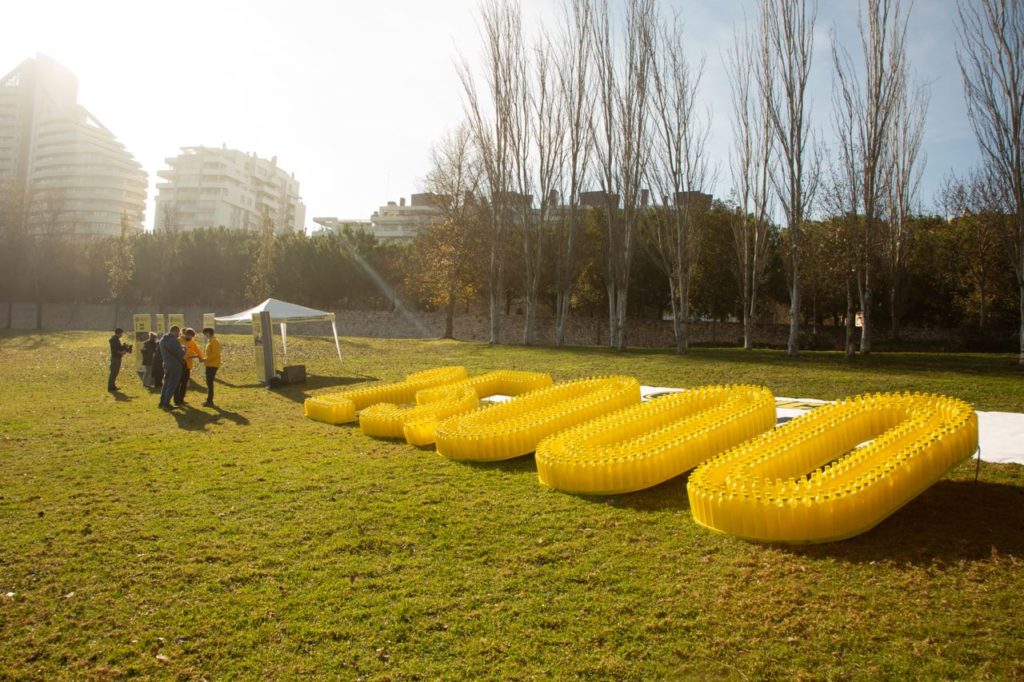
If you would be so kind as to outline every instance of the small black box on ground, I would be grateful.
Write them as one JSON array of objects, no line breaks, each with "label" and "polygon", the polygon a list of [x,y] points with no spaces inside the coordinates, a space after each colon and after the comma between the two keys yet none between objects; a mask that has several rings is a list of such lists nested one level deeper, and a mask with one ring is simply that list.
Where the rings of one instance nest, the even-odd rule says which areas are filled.
[{"label": "small black box on ground", "polygon": [[282,384],[289,384],[304,383],[306,380],[306,370],[305,365],[284,366],[279,375],[280,380]]}]

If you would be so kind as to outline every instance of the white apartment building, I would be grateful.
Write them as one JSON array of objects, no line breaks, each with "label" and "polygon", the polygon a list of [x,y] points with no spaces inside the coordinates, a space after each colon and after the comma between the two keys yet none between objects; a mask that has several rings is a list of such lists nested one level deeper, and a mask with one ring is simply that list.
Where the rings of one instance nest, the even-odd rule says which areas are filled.
[{"label": "white apartment building", "polygon": [[420,231],[435,221],[441,219],[442,212],[437,206],[437,197],[431,193],[411,194],[408,206],[404,197],[397,203],[390,201],[372,214],[370,230],[378,240],[402,243],[412,242]]},{"label": "white apartment building", "polygon": [[73,73],[45,55],[38,55],[23,62],[0,80],[0,183],[10,183],[25,195],[27,228],[33,233],[60,236],[120,235],[123,220],[131,230],[142,230],[148,178],[141,166],[108,129],[77,101],[78,82]]},{"label": "white apartment building", "polygon": [[265,159],[223,146],[219,148],[199,146],[182,148],[179,156],[166,159],[169,168],[156,173],[165,181],[157,184],[155,228],[182,230],[221,226],[232,229],[259,230],[266,216],[271,220],[276,233],[304,231],[305,207],[299,195],[299,183],[295,177],[277,166],[277,157]]}]

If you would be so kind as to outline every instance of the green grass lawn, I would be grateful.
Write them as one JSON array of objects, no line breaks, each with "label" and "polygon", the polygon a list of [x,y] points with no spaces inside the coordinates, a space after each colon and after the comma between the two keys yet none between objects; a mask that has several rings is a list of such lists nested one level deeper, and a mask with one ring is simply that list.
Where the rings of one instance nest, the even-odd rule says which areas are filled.
[{"label": "green grass lawn", "polygon": [[692,523],[683,476],[644,492],[606,498],[575,497],[540,487],[532,456],[486,466],[453,463],[428,450],[364,437],[358,428],[315,423],[302,417],[302,399],[361,381],[401,379],[407,373],[442,364],[464,364],[471,372],[501,368],[549,371],[558,379],[626,372],[649,384],[682,386],[727,382],[763,383],[780,396],[834,398],[861,392],[908,389],[957,395],[986,410],[1024,411],[1024,374],[1009,355],[879,354],[848,365],[835,353],[807,353],[792,361],[779,352],[699,348],[683,359],[666,352],[611,353],[601,349],[530,349],[461,342],[344,339],[342,367],[326,339],[289,339],[293,361],[304,362],[313,376],[307,384],[273,392],[254,386],[251,338],[224,335],[225,363],[217,410],[199,407],[204,396],[193,392],[188,410],[158,412],[157,399],[125,370],[119,395],[106,394],[106,333],[20,335],[0,334],[0,679],[155,677],[189,679],[325,677],[348,679],[677,679],[682,677],[789,678],[1024,678],[1024,466],[982,464],[979,483],[967,462],[871,532],[844,542],[799,548],[754,545],[704,531]]}]

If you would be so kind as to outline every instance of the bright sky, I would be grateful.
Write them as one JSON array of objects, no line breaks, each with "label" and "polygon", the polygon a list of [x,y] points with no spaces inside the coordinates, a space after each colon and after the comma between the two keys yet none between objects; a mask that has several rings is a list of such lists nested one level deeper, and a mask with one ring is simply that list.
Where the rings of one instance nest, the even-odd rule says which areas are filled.
[{"label": "bright sky", "polygon": [[[80,101],[124,143],[151,176],[146,226],[152,228],[156,173],[181,146],[225,144],[267,158],[277,155],[279,165],[298,178],[310,229],[314,215],[366,219],[378,206],[421,189],[432,144],[462,117],[462,93],[454,65],[460,51],[471,58],[478,54],[477,0],[377,0],[371,1],[187,0],[159,3],[148,0],[16,0],[5,4],[3,39],[0,43],[0,76],[39,51],[49,55],[78,75]],[[919,78],[931,84],[932,99],[923,145],[928,158],[920,199],[929,208],[940,181],[952,169],[962,172],[980,158],[967,121],[955,53],[954,0],[918,0],[911,16],[909,48],[911,64]],[[720,167],[718,195],[729,191],[727,156],[731,139],[729,90],[722,53],[731,44],[733,25],[755,6],[742,0],[663,0],[664,10],[683,13],[694,59],[704,53],[708,63],[702,94],[713,114],[711,152]],[[816,38],[813,109],[826,141],[831,137],[828,119],[832,78],[829,33],[834,24],[844,39],[856,40],[857,3],[852,0],[822,1]],[[523,0],[524,23],[532,33],[543,18],[554,17],[555,0]]]}]

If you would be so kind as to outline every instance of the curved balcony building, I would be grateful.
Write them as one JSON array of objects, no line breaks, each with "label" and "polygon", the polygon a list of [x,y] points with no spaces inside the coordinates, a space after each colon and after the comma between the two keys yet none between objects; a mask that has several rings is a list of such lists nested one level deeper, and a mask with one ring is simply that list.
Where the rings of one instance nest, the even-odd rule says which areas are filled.
[{"label": "curved balcony building", "polygon": [[28,229],[36,233],[63,236],[119,235],[124,223],[130,230],[142,230],[148,178],[141,166],[109,130],[77,102],[77,81],[71,73],[49,58],[41,56],[24,62],[0,81],[0,180],[9,175],[26,192]]}]

